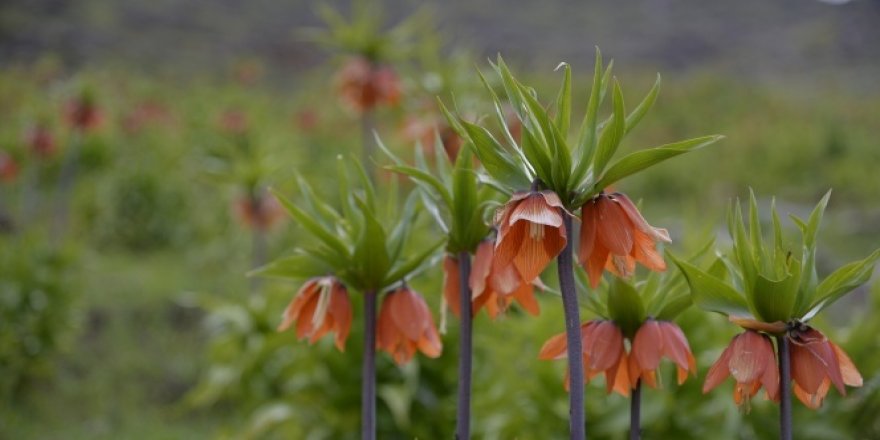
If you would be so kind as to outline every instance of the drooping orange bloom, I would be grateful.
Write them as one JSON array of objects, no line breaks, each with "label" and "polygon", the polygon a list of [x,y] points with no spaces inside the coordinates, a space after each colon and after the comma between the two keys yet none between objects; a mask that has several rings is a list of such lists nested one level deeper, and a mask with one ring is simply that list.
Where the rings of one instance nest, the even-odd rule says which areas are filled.
[{"label": "drooping orange bloom", "polygon": [[98,128],[103,121],[103,115],[88,93],[84,95],[67,103],[64,110],[65,118],[69,125],[81,131],[86,132],[91,131]]},{"label": "drooping orange bloom", "polygon": [[535,280],[550,262],[554,258],[563,250],[567,242],[567,235],[563,222],[563,215],[569,215],[564,209],[558,195],[551,191],[515,192],[510,201],[497,213],[495,221],[499,229],[493,264],[493,279],[499,284],[514,278],[509,271],[509,267],[515,268],[524,283],[530,283]]},{"label": "drooping orange bloom", "polygon": [[708,372],[703,388],[703,393],[706,393],[720,384],[723,380],[732,375],[737,382],[734,392],[734,399],[737,405],[748,404],[751,398],[763,387],[768,398],[774,401],[778,401],[780,384],[775,352],[769,337],[752,330],[747,331],[734,337],[732,341]]},{"label": "drooping orange bloom", "polygon": [[36,124],[27,129],[23,137],[24,143],[31,152],[38,157],[43,159],[51,157],[57,149],[57,144],[51,130],[45,124]]},{"label": "drooping orange bloom", "polygon": [[420,295],[409,288],[405,286],[385,295],[378,317],[377,347],[390,354],[398,365],[402,365],[408,362],[418,350],[428,357],[435,358],[441,354],[442,344],[433,319],[425,301]]},{"label": "drooping orange bloom", "polygon": [[[532,283],[525,283],[512,265],[505,266],[497,275],[493,273],[493,263],[495,252],[495,244],[490,240],[485,240],[479,244],[475,254],[468,282],[471,289],[473,315],[484,307],[491,319],[495,319],[505,311],[515,300],[527,312],[536,317],[540,312],[540,307],[534,296],[534,285],[542,286],[538,278]],[[447,303],[456,316],[460,316],[460,300],[459,271],[457,258],[448,255],[444,261],[444,296]]]},{"label": "drooping orange bloom", "polygon": [[651,270],[662,271],[666,269],[666,265],[661,254],[656,249],[656,242],[662,241],[667,243],[671,241],[667,231],[661,228],[655,228],[649,225],[632,202],[626,195],[619,193],[606,194],[602,193],[585,203],[582,208],[582,223],[580,237],[579,261],[584,267],[588,274],[591,286],[595,288],[600,284],[602,271],[606,269],[619,276],[629,276],[634,273],[636,261]]},{"label": "drooping orange bloom", "polygon": [[245,112],[237,109],[228,109],[219,116],[218,125],[221,131],[229,135],[240,136],[247,133],[249,126],[247,115]]},{"label": "drooping orange bloom", "polygon": [[[628,370],[628,357],[625,350],[623,334],[614,322],[609,320],[594,320],[582,324],[581,329],[583,360],[585,369],[585,381],[589,382],[593,377],[604,373],[606,381],[606,387],[609,394],[613,391],[625,396],[629,396],[631,385]],[[539,354],[539,359],[550,360],[567,358],[567,343],[566,334],[562,333],[551,337],[543,346]],[[566,370],[565,381],[565,388],[569,389],[569,374]]]},{"label": "drooping orange bloom", "polygon": [[661,358],[665,356],[676,364],[678,385],[682,384],[689,374],[696,374],[695,358],[691,352],[687,339],[681,329],[672,322],[647,319],[638,330],[633,338],[629,360],[629,375],[632,386],[636,386],[639,380],[656,389],[656,374]]},{"label": "drooping orange bloom", "polygon": [[335,332],[335,345],[340,351],[344,351],[344,346],[350,330],[352,318],[352,310],[346,287],[333,277],[327,276],[309,279],[300,289],[284,311],[282,323],[278,327],[277,331],[285,331],[296,322],[295,330],[297,338],[302,339],[308,337],[310,345],[329,332]]},{"label": "drooping orange bloom", "polygon": [[794,393],[803,404],[812,409],[816,409],[820,407],[832,384],[842,395],[846,394],[845,385],[859,387],[863,385],[863,379],[853,363],[844,351],[838,346],[829,340],[820,332],[804,324],[802,329],[793,330],[788,336],[790,343],[790,362]]},{"label": "drooping orange bloom", "polygon": [[275,197],[263,195],[256,197],[241,197],[234,202],[233,210],[237,218],[247,227],[265,231],[269,229],[280,221],[286,218],[282,207]]},{"label": "drooping orange bloom", "polygon": [[19,166],[13,157],[4,151],[0,151],[0,182],[13,182],[19,173]]},{"label": "drooping orange bloom", "polygon": [[392,67],[385,65],[378,65],[363,57],[357,57],[351,59],[341,68],[336,77],[336,83],[339,96],[345,106],[358,113],[362,113],[371,110],[379,105],[395,106],[399,101],[401,96],[400,85],[400,80]]}]

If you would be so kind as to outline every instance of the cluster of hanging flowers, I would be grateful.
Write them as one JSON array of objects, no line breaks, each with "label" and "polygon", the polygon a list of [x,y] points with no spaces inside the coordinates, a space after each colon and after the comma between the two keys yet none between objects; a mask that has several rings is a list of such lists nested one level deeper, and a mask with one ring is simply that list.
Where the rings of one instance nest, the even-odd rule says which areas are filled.
[{"label": "cluster of hanging flowers", "polygon": [[305,282],[284,311],[283,320],[279,326],[277,331],[284,331],[294,326],[297,338],[301,339],[308,338],[309,343],[314,343],[328,333],[335,333],[334,343],[340,351],[344,351],[352,320],[352,309],[347,290],[343,284],[333,277],[327,276],[310,279]]},{"label": "cluster of hanging flowers", "polygon": [[[667,358],[675,364],[678,372],[677,377],[679,385],[696,372],[696,365],[687,340],[680,328],[672,322],[649,319],[644,322],[630,342],[630,353],[626,351],[623,332],[612,320],[601,319],[585,322],[581,327],[583,360],[586,372],[584,381],[588,382],[597,375],[604,374],[608,393],[615,392],[626,397],[641,382],[655,388],[659,385],[656,376],[662,358]],[[546,360],[566,359],[567,346],[566,333],[561,333],[550,338],[543,346],[539,354],[539,359]],[[565,386],[569,390],[569,379],[566,371]]]},{"label": "cluster of hanging flowers", "polygon": [[401,90],[400,81],[394,69],[388,65],[378,64],[364,57],[354,57],[347,61],[336,75],[336,85],[339,97],[343,104],[348,108],[357,113],[363,113],[371,110],[380,105],[391,106],[397,105],[401,98]]}]

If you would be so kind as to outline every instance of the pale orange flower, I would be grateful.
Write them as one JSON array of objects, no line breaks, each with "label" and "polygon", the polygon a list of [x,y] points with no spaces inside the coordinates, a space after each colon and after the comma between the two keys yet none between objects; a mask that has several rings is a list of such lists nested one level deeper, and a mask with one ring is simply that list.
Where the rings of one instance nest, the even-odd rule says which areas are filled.
[{"label": "pale orange flower", "polygon": [[435,358],[441,354],[442,348],[442,343],[430,312],[424,300],[420,295],[409,288],[405,286],[385,295],[378,317],[377,347],[390,354],[398,365],[402,365],[408,362],[418,350],[428,357]]},{"label": "pale orange flower", "polygon": [[752,330],[747,331],[734,337],[732,341],[708,372],[703,388],[703,393],[706,393],[720,384],[723,380],[732,375],[736,381],[736,386],[734,392],[734,399],[737,405],[748,404],[751,398],[763,387],[768,398],[774,401],[778,401],[780,384],[775,352],[769,337]]},{"label": "pale orange flower", "polygon": [[336,83],[339,96],[343,103],[355,112],[361,113],[371,110],[379,105],[395,106],[401,98],[400,81],[394,69],[386,65],[378,65],[363,57],[357,57],[349,60],[336,75]]},{"label": "pale orange flower", "polygon": [[557,194],[551,191],[516,192],[496,216],[496,223],[498,227],[498,235],[493,263],[493,277],[500,284],[514,278],[509,271],[511,267],[515,268],[524,283],[530,283],[537,278],[550,262],[554,258],[563,250],[567,242],[567,235],[563,221],[563,215],[569,215],[564,209],[562,203]]},{"label": "pale orange flower", "polygon": [[[625,350],[623,334],[614,322],[609,320],[593,320],[582,324],[581,329],[583,360],[585,371],[584,380],[588,383],[593,377],[605,373],[606,387],[609,394],[613,391],[625,396],[629,396],[631,385],[628,370],[628,357]],[[562,333],[551,337],[543,346],[539,354],[539,359],[546,360],[562,359],[567,358],[567,343],[566,334]],[[566,370],[565,379],[565,388],[569,389],[569,374]]]},{"label": "pale orange flower", "polygon": [[685,335],[677,325],[671,322],[647,319],[637,331],[632,341],[631,350],[629,358],[629,377],[634,388],[639,380],[656,389],[656,374],[661,358],[665,356],[677,365],[677,378],[679,386],[685,381],[689,373],[696,374],[696,363]]},{"label": "pale orange flower", "polygon": [[846,394],[845,385],[859,387],[863,385],[863,379],[853,363],[844,351],[838,346],[830,341],[820,332],[804,324],[802,329],[793,330],[788,337],[790,342],[791,370],[794,392],[800,401],[809,408],[816,409],[820,407],[832,384],[842,395]]},{"label": "pale orange flower", "polygon": [[308,337],[310,345],[329,332],[335,332],[335,345],[340,351],[344,351],[344,346],[350,330],[352,318],[352,310],[346,287],[333,277],[327,276],[314,278],[307,281],[297,293],[284,311],[282,323],[278,326],[278,331],[285,331],[296,323],[295,329],[297,338],[302,339]]},{"label": "pale orange flower", "polygon": [[244,196],[237,199],[234,203],[233,209],[236,216],[245,226],[260,230],[267,230],[285,218],[284,211],[282,207],[275,197],[263,195],[265,196],[253,197]]},{"label": "pale orange flower", "polygon": [[[513,266],[509,265],[504,268],[497,274],[493,273],[495,246],[491,240],[485,240],[480,243],[474,256],[472,268],[469,278],[469,285],[471,289],[473,315],[484,307],[491,319],[495,319],[505,311],[516,300],[525,311],[535,316],[540,313],[540,307],[534,296],[534,285],[542,286],[537,278],[534,283],[524,283],[519,274]],[[460,316],[460,297],[458,260],[454,257],[448,255],[444,261],[444,296],[449,307],[456,316]]]},{"label": "pale orange flower", "polygon": [[44,159],[52,156],[57,149],[57,144],[51,130],[45,124],[35,124],[26,131],[23,137],[24,142],[31,152],[37,156]]},{"label": "pale orange flower", "polygon": [[3,151],[0,151],[0,182],[13,182],[19,173],[19,167],[15,159],[9,154]]},{"label": "pale orange flower", "polygon": [[98,128],[103,121],[103,115],[89,95],[84,95],[67,103],[64,109],[65,118],[68,124],[77,129],[84,132],[90,131]]},{"label": "pale orange flower", "polygon": [[657,241],[670,242],[670,237],[665,229],[653,227],[647,223],[631,200],[626,195],[619,193],[606,194],[602,193],[584,204],[582,208],[582,222],[580,238],[579,260],[587,272],[592,287],[596,288],[600,282],[603,270],[607,269],[618,276],[629,276],[634,273],[636,261],[651,270],[662,271],[666,269],[666,265],[661,254],[656,249]]}]

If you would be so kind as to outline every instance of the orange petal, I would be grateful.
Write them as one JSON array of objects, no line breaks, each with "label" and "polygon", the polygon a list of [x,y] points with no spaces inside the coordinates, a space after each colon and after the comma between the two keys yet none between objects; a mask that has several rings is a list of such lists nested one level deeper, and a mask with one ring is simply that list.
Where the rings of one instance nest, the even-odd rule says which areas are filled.
[{"label": "orange petal", "polygon": [[791,350],[791,369],[792,379],[800,385],[803,390],[810,394],[815,394],[827,376],[826,370],[826,366],[823,361],[804,345],[794,344],[790,344]]},{"label": "orange petal", "polygon": [[[534,296],[532,284],[523,283],[511,296],[515,299],[524,310],[533,316],[538,316],[540,313],[540,306]],[[504,306],[509,305],[509,299]]]},{"label": "orange petal", "polygon": [[[514,263],[524,282],[529,283],[540,275],[555,255],[550,255],[544,245],[545,236],[539,239],[526,235],[523,239],[521,246],[518,253],[514,259]],[[552,229],[545,226],[537,226],[545,230],[544,234],[549,234]]]},{"label": "orange petal", "polygon": [[661,272],[666,270],[666,263],[662,256],[656,249],[655,242],[649,236],[638,230],[634,230],[634,234],[635,240],[632,255],[634,259],[650,270]]},{"label": "orange petal", "polygon": [[598,238],[609,251],[615,255],[628,255],[632,249],[633,243],[633,237],[631,233],[633,226],[631,222],[620,205],[605,197],[600,197],[597,203],[598,213],[598,219],[597,228]]},{"label": "orange petal", "polygon": [[299,340],[311,334],[314,330],[312,323],[312,317],[316,311],[317,303],[317,297],[314,296],[310,297],[301,310],[300,315],[300,319],[297,320],[296,327],[296,335]]},{"label": "orange petal", "polygon": [[623,337],[618,327],[611,321],[602,321],[596,326],[591,338],[587,342],[587,351],[591,361],[589,366],[591,369],[604,371],[614,366],[619,360],[620,354],[623,350]]},{"label": "orange petal", "polygon": [[663,347],[662,352],[677,365],[680,370],[684,370],[685,372],[692,371],[691,366],[693,358],[686,337],[678,326],[673,323],[664,321],[659,322],[661,332],[663,336]]},{"label": "orange petal", "polygon": [[340,351],[344,351],[345,343],[350,332],[352,317],[352,307],[346,289],[337,282],[332,292],[332,297],[330,305],[330,313],[333,318],[336,333],[335,344]]},{"label": "orange petal", "polygon": [[493,268],[489,278],[490,289],[501,295],[509,295],[516,291],[523,283],[522,279],[516,268],[512,265]]},{"label": "orange petal", "polygon": [[719,358],[710,368],[707,374],[702,390],[704,394],[718,386],[722,382],[730,375],[729,364],[730,358],[733,352],[733,347],[736,340],[740,335],[737,335],[725,349]]},{"label": "orange petal", "polygon": [[638,329],[634,338],[631,351],[631,356],[635,358],[639,366],[640,370],[656,370],[659,366],[662,351],[664,347],[664,338],[659,324],[657,321],[649,319]]},{"label": "orange petal", "polygon": [[524,241],[528,236],[528,231],[529,224],[526,222],[521,222],[509,227],[507,233],[503,236],[499,235],[498,239],[496,243],[495,252],[493,260],[493,272],[497,270],[513,263],[514,259],[519,253]]},{"label": "orange petal", "polygon": [[770,323],[764,322],[749,318],[730,315],[728,319],[732,323],[746,329],[776,334],[784,332],[786,328],[785,322],[777,321]]},{"label": "orange petal", "polygon": [[398,296],[391,305],[391,316],[397,328],[411,341],[418,341],[426,325],[425,316],[425,307],[422,299],[414,292],[408,289],[404,288],[390,294],[387,296]]},{"label": "orange petal", "polygon": [[627,359],[626,353],[621,350],[620,358],[611,369],[606,370],[606,389],[609,394],[613,391],[625,397],[629,397],[631,386],[628,370],[629,369]]},{"label": "orange petal", "polygon": [[763,374],[769,359],[775,356],[772,347],[768,339],[756,332],[748,330],[736,338],[733,343],[733,351],[728,364],[730,372],[738,383],[752,383],[758,380]]},{"label": "orange petal", "polygon": [[545,198],[538,194],[533,194],[518,204],[513,210],[508,221],[510,225],[523,221],[535,224],[545,225],[557,228],[562,226],[563,218],[558,209],[547,204]]},{"label": "orange petal", "polygon": [[553,336],[544,343],[539,353],[538,358],[542,360],[549,360],[562,359],[567,357],[567,338],[566,333],[562,333]]},{"label": "orange petal", "polygon": [[638,210],[634,203],[624,194],[620,193],[614,193],[613,196],[615,200],[625,212],[632,224],[639,230],[651,236],[656,241],[671,242],[668,232],[664,229],[651,227]]},{"label": "orange petal", "polygon": [[445,256],[443,266],[444,274],[444,297],[451,310],[455,316],[460,317],[461,315],[460,298],[459,273],[458,260],[450,256]]},{"label": "orange petal", "polygon": [[590,260],[593,253],[596,241],[597,213],[596,202],[592,200],[584,204],[581,210],[581,226],[580,231],[578,260],[581,265],[586,266]]},{"label": "orange petal", "polygon": [[483,240],[478,246],[473,259],[473,266],[470,274],[469,281],[473,297],[477,298],[484,293],[487,287],[487,280],[491,271],[494,254],[494,242],[487,240]]},{"label": "orange petal", "polygon": [[834,350],[836,355],[844,383],[847,385],[855,387],[861,387],[863,384],[863,379],[854,364],[845,352],[837,345],[828,341]]}]

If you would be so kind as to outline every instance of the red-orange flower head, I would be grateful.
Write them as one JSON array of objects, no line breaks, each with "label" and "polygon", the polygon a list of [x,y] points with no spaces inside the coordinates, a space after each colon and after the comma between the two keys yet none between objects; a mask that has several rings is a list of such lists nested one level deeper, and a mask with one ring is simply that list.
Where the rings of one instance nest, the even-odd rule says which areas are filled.
[{"label": "red-orange flower head", "polygon": [[442,344],[433,319],[425,301],[420,295],[409,288],[405,286],[386,294],[379,312],[377,340],[377,347],[390,354],[398,365],[402,365],[408,362],[418,350],[428,357],[435,358],[441,354]]},{"label": "red-orange flower head", "polygon": [[579,261],[584,267],[588,274],[591,286],[595,289],[600,282],[603,269],[607,269],[618,276],[629,276],[634,273],[636,261],[651,270],[662,271],[666,269],[666,265],[661,254],[656,249],[657,241],[670,242],[670,237],[665,229],[653,227],[647,223],[631,200],[626,195],[619,193],[606,194],[602,193],[584,204],[582,208],[582,223],[580,237]]},{"label": "red-orange flower head", "polygon": [[275,197],[265,195],[257,197],[241,197],[234,202],[233,208],[235,215],[243,224],[249,228],[265,231],[270,229],[281,220],[285,219],[284,211],[280,204]]},{"label": "red-orange flower head", "polygon": [[703,387],[703,393],[706,393],[720,384],[723,380],[732,375],[736,381],[734,393],[734,399],[737,405],[745,404],[747,410],[750,399],[764,386],[767,398],[778,402],[780,383],[774,349],[769,337],[752,330],[747,331],[734,337],[732,341],[709,371]]},{"label": "red-orange flower head", "polygon": [[[613,391],[625,396],[629,396],[631,384],[628,371],[628,358],[625,350],[623,334],[614,322],[609,320],[592,320],[581,325],[583,359],[585,370],[585,381],[587,382],[597,375],[604,373],[606,382],[606,387],[609,394]],[[567,343],[566,334],[562,333],[551,337],[543,346],[539,354],[539,359],[545,360],[562,359],[567,357]],[[569,389],[569,374],[566,370],[565,381],[565,388]]]},{"label": "red-orange flower head", "polygon": [[344,351],[346,340],[350,330],[352,318],[352,310],[346,287],[335,278],[330,276],[311,278],[300,289],[284,311],[282,323],[278,326],[278,331],[285,331],[296,323],[295,329],[297,338],[302,339],[308,337],[310,345],[329,332],[335,332],[335,345],[340,351]]},{"label": "red-orange flower head", "polygon": [[65,107],[64,112],[65,118],[68,124],[80,131],[85,132],[91,131],[97,129],[101,124],[103,120],[103,115],[89,95],[83,93],[83,96],[68,102]]},{"label": "red-orange flower head", "polygon": [[[523,281],[515,267],[510,265],[500,269],[500,273],[493,273],[493,263],[495,252],[495,244],[490,240],[485,240],[479,244],[473,260],[473,264],[468,281],[471,289],[472,307],[474,316],[480,309],[485,308],[491,319],[495,319],[505,311],[515,299],[523,309],[529,313],[536,316],[540,313],[540,307],[534,296],[534,285]],[[450,308],[456,316],[460,316],[461,304],[460,306],[459,273],[458,262],[455,257],[447,256],[444,262],[444,297]]]},{"label": "red-orange flower head", "polygon": [[656,374],[660,361],[664,356],[676,364],[678,385],[682,384],[689,374],[696,374],[696,364],[685,335],[677,325],[671,322],[647,319],[637,331],[632,341],[631,352],[629,358],[629,375],[633,388],[637,385],[639,379],[650,386],[656,388]]},{"label": "red-orange flower head", "polygon": [[4,151],[0,151],[0,182],[13,182],[19,173],[19,166],[13,157]]},{"label": "red-orange flower head", "polygon": [[820,332],[808,326],[802,324],[799,328],[792,330],[788,337],[790,342],[791,370],[794,392],[800,401],[809,408],[816,409],[820,407],[832,383],[842,395],[846,394],[845,385],[860,387],[863,383],[863,379],[853,363],[844,351],[838,346],[830,341]]},{"label": "red-orange flower head", "polygon": [[536,279],[554,257],[555,258],[567,244],[567,235],[563,222],[563,215],[570,215],[564,210],[562,202],[554,191],[540,191],[518,192],[514,194],[509,202],[497,213],[495,221],[498,228],[498,233],[493,264],[493,278],[497,284],[504,284],[505,278],[513,278],[509,271],[511,267],[517,271],[523,282],[530,283]]},{"label": "red-orange flower head", "polygon": [[35,124],[26,131],[23,137],[24,142],[28,149],[35,155],[43,159],[51,157],[57,149],[57,145],[54,137],[50,129],[46,126],[42,124]]},{"label": "red-orange flower head", "polygon": [[401,95],[399,78],[392,67],[385,65],[378,65],[363,57],[356,57],[348,61],[336,75],[336,84],[339,96],[344,105],[357,113],[361,113],[371,110],[379,105],[394,106],[399,102]]}]

